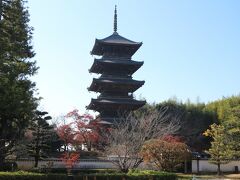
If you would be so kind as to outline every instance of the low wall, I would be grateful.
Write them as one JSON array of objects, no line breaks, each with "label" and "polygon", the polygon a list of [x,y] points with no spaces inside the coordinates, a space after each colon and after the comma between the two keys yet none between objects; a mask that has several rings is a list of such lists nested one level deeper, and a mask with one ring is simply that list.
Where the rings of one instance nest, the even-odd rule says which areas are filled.
[{"label": "low wall", "polygon": [[[77,161],[73,168],[80,169],[112,169],[116,168],[114,164],[110,161],[106,160],[94,159],[82,159],[79,161]],[[51,159],[42,160],[38,162],[38,167],[48,167],[50,163],[51,165],[51,167],[54,168],[65,168],[65,166],[64,162],[60,159],[55,159],[51,158]],[[18,165],[18,169],[24,170],[28,170],[34,167],[34,160],[25,159],[21,159],[16,161],[17,165]]]},{"label": "low wall", "polygon": [[[210,172],[217,172],[217,165],[210,163],[209,162],[206,158],[206,161],[205,159],[203,160],[192,160],[192,171],[193,173]],[[226,164],[221,164],[221,171],[224,172],[235,172],[235,167],[239,167],[238,168],[240,171],[240,161],[238,160],[234,160],[236,161],[232,161]]]}]

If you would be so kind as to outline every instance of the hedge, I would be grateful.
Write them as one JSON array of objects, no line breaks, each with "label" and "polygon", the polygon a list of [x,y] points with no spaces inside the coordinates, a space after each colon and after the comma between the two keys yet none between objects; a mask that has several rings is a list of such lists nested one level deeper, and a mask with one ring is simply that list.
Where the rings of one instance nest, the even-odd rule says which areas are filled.
[{"label": "hedge", "polygon": [[[72,178],[74,180],[176,180],[177,178],[178,177],[174,174],[170,173],[155,173],[157,174],[149,173],[136,173],[124,174],[118,173],[120,174],[114,173],[109,173],[111,174],[105,173],[107,174],[93,174],[77,175]],[[62,174],[47,174],[33,173],[25,172],[19,171],[21,172],[0,172],[0,180],[67,180],[72,179],[67,176],[68,175]]]}]

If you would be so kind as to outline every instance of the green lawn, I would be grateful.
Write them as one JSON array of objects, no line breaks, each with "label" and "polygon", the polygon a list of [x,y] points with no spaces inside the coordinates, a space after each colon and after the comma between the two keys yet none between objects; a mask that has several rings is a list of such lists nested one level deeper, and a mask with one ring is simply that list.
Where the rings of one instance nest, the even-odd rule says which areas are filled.
[{"label": "green lawn", "polygon": [[[119,173],[102,173],[84,174],[74,175],[74,180],[88,180],[86,179],[93,180],[121,180],[125,179],[126,180],[158,180],[156,179],[163,180],[177,180],[177,178],[176,174],[172,173],[165,172],[149,171],[137,171],[135,172],[131,172],[127,174]],[[33,173],[29,172],[19,171],[17,172],[0,172],[0,180],[69,180],[69,176],[68,178],[66,174],[49,173],[43,174],[45,173]]]},{"label": "green lawn", "polygon": [[177,176],[178,174],[178,179],[181,180],[185,180],[189,179],[187,180],[193,179],[194,176],[197,179],[195,180],[200,179],[223,179],[225,180],[234,179],[232,180],[236,179],[240,180],[240,174],[223,174],[222,176],[218,176],[215,174],[206,174],[202,175],[190,174],[182,174],[178,173]]}]

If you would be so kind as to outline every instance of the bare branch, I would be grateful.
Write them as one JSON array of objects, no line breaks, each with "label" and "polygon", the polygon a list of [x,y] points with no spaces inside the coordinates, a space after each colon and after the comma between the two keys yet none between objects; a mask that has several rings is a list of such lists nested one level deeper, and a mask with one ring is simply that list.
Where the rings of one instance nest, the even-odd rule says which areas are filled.
[{"label": "bare branch", "polygon": [[122,115],[121,121],[115,122],[112,129],[106,134],[108,145],[105,150],[108,155],[112,155],[117,158],[113,158],[113,163],[117,165],[121,170],[126,172],[131,168],[135,168],[143,161],[139,153],[145,141],[150,140],[148,139],[158,138],[162,137],[166,135],[173,134],[179,129],[179,117],[171,114],[167,113],[167,109],[168,108],[164,107],[159,110],[153,110],[149,112],[145,112],[140,115],[137,115],[133,113]]}]

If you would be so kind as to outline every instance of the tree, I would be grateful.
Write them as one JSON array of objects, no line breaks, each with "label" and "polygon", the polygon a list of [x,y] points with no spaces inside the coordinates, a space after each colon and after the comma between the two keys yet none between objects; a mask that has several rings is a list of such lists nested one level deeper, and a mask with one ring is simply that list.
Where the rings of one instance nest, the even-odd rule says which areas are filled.
[{"label": "tree", "polygon": [[33,121],[29,129],[31,131],[32,137],[30,142],[27,146],[28,152],[30,156],[34,157],[35,162],[34,167],[37,167],[38,165],[38,161],[42,159],[47,157],[47,151],[48,151],[50,147],[49,148],[48,142],[51,136],[53,131],[53,127],[49,125],[47,121],[52,119],[51,116],[47,116],[48,113],[46,112],[36,111],[36,116]]},{"label": "tree", "polygon": [[21,138],[24,134],[24,132],[28,126],[30,121],[33,117],[37,106],[37,98],[34,97],[35,85],[29,78],[36,73],[37,69],[35,61],[30,60],[35,56],[31,43],[32,35],[32,27],[28,26],[29,18],[28,12],[24,5],[24,0],[11,0],[7,1],[3,0],[1,8],[2,12],[2,18],[0,22],[0,94],[0,164],[4,162],[5,157],[10,153],[10,151],[14,146],[17,140]]},{"label": "tree", "polygon": [[57,132],[55,127],[54,126],[53,124],[52,127],[53,125],[53,130],[51,132],[51,137],[48,139],[47,144],[49,147],[49,152],[52,156],[56,157],[59,153],[60,152],[63,145],[63,141],[60,138]]},{"label": "tree", "polygon": [[234,158],[240,158],[240,100],[238,104],[238,105],[232,108],[232,116],[231,120],[227,121],[229,122],[225,124],[225,126],[228,132],[230,142],[231,142],[233,149],[232,149],[234,152]]},{"label": "tree", "polygon": [[213,124],[210,127],[210,129],[207,129],[204,133],[204,135],[212,138],[211,145],[211,147],[207,152],[211,155],[210,162],[217,165],[217,172],[219,176],[221,173],[221,164],[225,164],[229,162],[232,158],[234,154],[232,150],[231,142],[230,144],[228,138],[228,136],[225,127],[221,125]]},{"label": "tree", "polygon": [[75,151],[73,148],[73,147],[78,145],[78,141],[76,141],[75,137],[75,133],[71,125],[73,123],[68,123],[70,124],[64,124],[57,127],[57,131],[58,135],[63,142],[64,147],[63,150],[62,155],[61,153],[61,158],[64,163],[66,168],[67,168],[68,173],[71,173],[71,170],[76,161],[78,160],[80,156],[80,152]]},{"label": "tree", "polygon": [[77,162],[80,156],[80,154],[76,152],[64,152],[61,157],[61,160],[64,162],[65,166],[67,169],[69,175],[71,174],[71,170],[76,162]]},{"label": "tree", "polygon": [[73,130],[71,126],[71,122],[70,124],[64,124],[57,127],[57,133],[60,138],[63,142],[63,150],[64,152],[68,151],[71,145],[76,143],[74,143],[75,132],[74,134]]},{"label": "tree", "polygon": [[176,114],[179,116],[180,122],[180,128],[175,134],[183,138],[185,143],[186,143],[191,150],[192,151],[196,151],[200,152],[205,150],[209,148],[210,144],[209,138],[204,137],[202,134],[209,126],[215,122],[216,122],[215,114],[214,113],[209,111],[205,111],[205,104],[201,103],[193,103],[188,100],[187,102],[183,103],[181,101],[174,99],[170,99],[167,101],[159,103],[156,105],[156,109],[163,107],[167,107],[167,109],[168,113],[172,114]]},{"label": "tree", "polygon": [[237,96],[232,96],[227,98],[223,98],[220,100],[218,100],[208,104],[206,108],[210,111],[211,111],[215,112],[218,119],[218,123],[224,127],[225,129],[229,146],[231,143],[231,147],[234,154],[233,158],[239,158],[240,156],[240,107],[240,97],[239,95]]},{"label": "tree", "polygon": [[2,14],[2,10],[3,0],[0,0],[0,20],[1,22]]},{"label": "tree", "polygon": [[92,150],[92,146],[94,146],[96,147],[98,142],[100,138],[99,132],[100,128],[100,125],[95,121],[93,121],[93,117],[91,115],[87,114],[80,115],[78,112],[79,111],[75,109],[67,114],[66,117],[71,118],[74,120],[73,125],[73,130],[75,134],[75,140],[78,141],[78,144],[83,145],[85,145],[88,151],[90,151]]},{"label": "tree", "polygon": [[172,136],[168,136],[164,138],[154,139],[152,139],[146,142],[143,146],[141,150],[141,154],[146,162],[150,162],[154,164],[159,170],[169,171],[173,171],[176,166],[183,162],[188,158],[190,157],[189,154],[187,146],[185,143],[179,141],[179,139]]},{"label": "tree", "polygon": [[145,141],[155,138],[161,137],[170,134],[174,133],[178,130],[179,126],[178,120],[175,116],[170,116],[166,113],[166,109],[163,108],[161,111],[147,111],[143,114],[144,113],[138,113],[138,115],[134,114],[129,114],[126,118],[122,118],[120,122],[116,122],[106,133],[107,145],[105,148],[105,153],[108,155],[112,155],[117,156],[112,161],[119,169],[120,171],[124,172],[128,172],[129,169],[137,168],[138,166],[143,160],[139,153]]},{"label": "tree", "polygon": [[[87,114],[80,115],[76,109],[67,114],[63,119],[64,120],[64,124],[58,126],[57,129],[57,133],[59,137],[63,142],[64,146],[63,148],[63,152],[61,158],[65,164],[68,171],[69,172],[70,172],[73,166],[80,156],[80,150],[82,150],[82,145],[86,145],[88,150],[91,150],[92,144],[97,143],[99,135],[97,129],[98,131],[98,125],[94,123],[90,123],[93,119],[91,115]],[[70,118],[71,122],[70,123],[66,123],[66,118]]]}]

